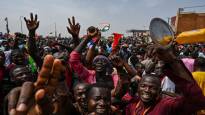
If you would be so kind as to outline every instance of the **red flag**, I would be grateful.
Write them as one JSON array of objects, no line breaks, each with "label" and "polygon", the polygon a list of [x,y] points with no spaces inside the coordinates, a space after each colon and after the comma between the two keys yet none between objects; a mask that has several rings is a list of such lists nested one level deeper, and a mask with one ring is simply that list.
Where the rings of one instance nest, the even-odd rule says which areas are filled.
[{"label": "red flag", "polygon": [[114,39],[112,45],[112,50],[114,50],[118,44],[120,39],[121,39],[123,34],[115,33],[113,33],[114,37]]}]

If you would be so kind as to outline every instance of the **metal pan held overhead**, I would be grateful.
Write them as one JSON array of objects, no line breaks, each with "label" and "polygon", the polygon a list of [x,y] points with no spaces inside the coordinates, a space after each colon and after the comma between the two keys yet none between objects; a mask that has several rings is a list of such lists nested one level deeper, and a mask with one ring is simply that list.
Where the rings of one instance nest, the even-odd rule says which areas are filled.
[{"label": "metal pan held overhead", "polygon": [[162,45],[166,45],[171,41],[174,39],[174,33],[172,29],[169,25],[168,23],[163,20],[159,18],[153,18],[150,23],[150,27],[149,25],[151,39],[152,39],[154,43],[157,43]]}]

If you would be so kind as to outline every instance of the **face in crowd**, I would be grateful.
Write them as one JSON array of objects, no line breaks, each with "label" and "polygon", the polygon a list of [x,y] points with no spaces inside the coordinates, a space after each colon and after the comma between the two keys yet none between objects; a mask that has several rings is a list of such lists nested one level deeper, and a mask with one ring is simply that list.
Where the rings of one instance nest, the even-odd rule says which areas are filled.
[{"label": "face in crowd", "polygon": [[109,37],[108,38],[108,44],[112,44],[113,42],[113,37],[111,36]]},{"label": "face in crowd", "polygon": [[44,49],[43,56],[45,56],[49,54],[52,54],[51,49],[50,47],[45,47]]},{"label": "face in crowd", "polygon": [[138,93],[141,100],[145,105],[149,105],[153,103],[159,98],[161,91],[161,85],[160,85],[161,83],[159,78],[153,75],[145,75],[141,80],[138,87]]},{"label": "face in crowd", "polygon": [[154,72],[157,76],[162,77],[163,73],[164,65],[165,65],[163,61],[158,61],[156,65],[155,66]]},{"label": "face in crowd", "polygon": [[95,67],[95,71],[101,73],[102,72],[106,72],[106,62],[102,60],[98,60],[98,62],[97,60],[94,66]]},{"label": "face in crowd", "polygon": [[17,65],[19,66],[14,66],[16,67],[12,68],[10,72],[11,80],[17,84],[18,85],[20,85],[26,81],[34,81],[34,78],[29,68],[29,67],[22,65]]},{"label": "face in crowd", "polygon": [[78,83],[74,88],[74,97],[78,105],[81,110],[81,112],[86,112],[87,110],[86,96],[86,92],[88,87],[88,84],[84,83]]},{"label": "face in crowd", "polygon": [[108,58],[102,55],[99,55],[95,57],[93,61],[93,65],[95,69],[96,72],[101,73],[106,73],[106,72],[110,74],[112,71],[112,67],[111,63]]},{"label": "face in crowd", "polygon": [[111,93],[109,89],[105,87],[93,86],[95,87],[91,87],[88,92],[87,94],[88,104],[88,112],[96,115],[108,115],[110,111],[111,99]]},{"label": "face in crowd", "polygon": [[142,76],[143,72],[145,68],[143,64],[139,63],[137,63],[136,65],[135,63],[135,68],[139,76]]},{"label": "face in crowd", "polygon": [[25,61],[25,57],[24,53],[20,50],[18,49],[16,49],[12,51],[11,54],[11,62],[17,65],[24,65]]}]

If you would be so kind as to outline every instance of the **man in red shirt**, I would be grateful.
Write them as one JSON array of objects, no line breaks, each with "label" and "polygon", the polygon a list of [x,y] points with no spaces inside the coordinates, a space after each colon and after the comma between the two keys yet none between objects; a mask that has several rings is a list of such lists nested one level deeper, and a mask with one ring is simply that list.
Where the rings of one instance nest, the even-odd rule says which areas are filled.
[{"label": "man in red shirt", "polygon": [[179,91],[183,94],[182,95],[175,97],[170,97],[168,96],[162,97],[159,77],[156,76],[151,74],[145,75],[140,82],[138,88],[138,97],[132,100],[132,102],[127,106],[126,111],[126,115],[178,115],[176,114],[183,115],[190,115],[203,108],[205,108],[205,98],[203,95],[201,90],[193,78],[191,74],[186,68],[182,62],[182,61],[176,59],[176,57],[170,47],[171,43],[170,46],[166,47],[156,46],[149,51],[149,55],[156,56],[160,59],[164,61],[165,61],[166,65],[166,72],[165,72],[169,77],[176,85],[176,89],[181,90]]}]

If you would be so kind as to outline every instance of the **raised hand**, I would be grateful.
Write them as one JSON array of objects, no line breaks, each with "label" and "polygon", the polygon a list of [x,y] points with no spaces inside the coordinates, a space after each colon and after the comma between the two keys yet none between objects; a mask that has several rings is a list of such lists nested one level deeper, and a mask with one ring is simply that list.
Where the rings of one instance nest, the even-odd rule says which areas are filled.
[{"label": "raised hand", "polygon": [[11,91],[8,97],[8,110],[9,114],[16,115],[48,115],[52,114],[67,115],[71,104],[69,99],[68,96],[68,91],[65,84],[60,82],[59,81],[60,78],[62,74],[65,70],[64,66],[62,65],[60,60],[58,59],[54,59],[54,57],[50,55],[48,55],[44,58],[44,62],[42,68],[39,73],[37,81],[34,84],[30,82],[25,82],[21,88],[17,88]]},{"label": "raised hand", "polygon": [[37,14],[36,14],[34,19],[33,17],[33,13],[30,13],[30,21],[28,18],[27,20],[25,16],[24,19],[26,23],[26,25],[29,31],[30,33],[30,31],[35,32],[35,31],[39,26],[39,21],[37,21]]},{"label": "raised hand", "polygon": [[79,36],[80,28],[80,24],[79,23],[75,23],[75,18],[73,15],[72,20],[69,18],[68,19],[69,26],[67,26],[67,29],[69,33],[74,37],[72,38],[78,38]]}]

